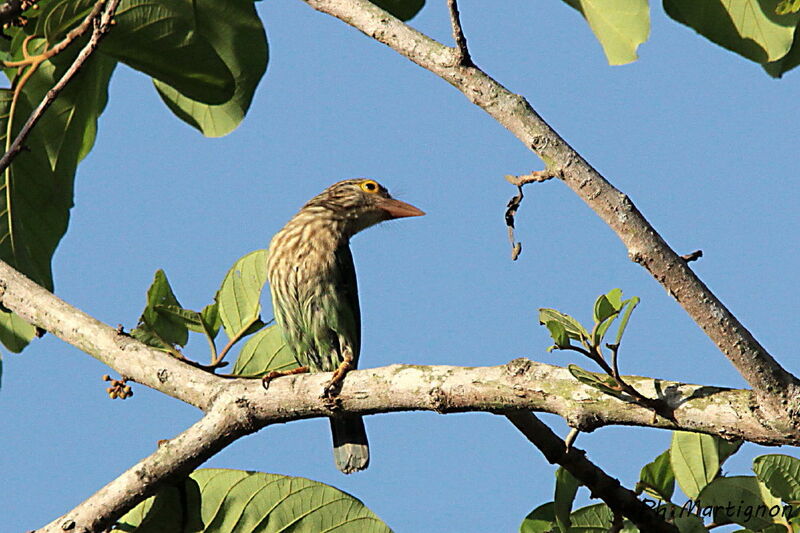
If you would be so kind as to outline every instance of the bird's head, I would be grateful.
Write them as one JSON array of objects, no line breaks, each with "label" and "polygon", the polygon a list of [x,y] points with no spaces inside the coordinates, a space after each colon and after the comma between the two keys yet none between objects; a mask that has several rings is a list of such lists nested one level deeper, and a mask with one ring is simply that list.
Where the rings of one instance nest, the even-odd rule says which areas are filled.
[{"label": "bird's head", "polygon": [[343,231],[348,235],[352,235],[371,226],[387,220],[424,215],[425,213],[411,204],[392,198],[387,189],[375,180],[365,178],[344,180],[336,183],[308,202],[304,208],[313,210],[324,209],[344,223]]}]

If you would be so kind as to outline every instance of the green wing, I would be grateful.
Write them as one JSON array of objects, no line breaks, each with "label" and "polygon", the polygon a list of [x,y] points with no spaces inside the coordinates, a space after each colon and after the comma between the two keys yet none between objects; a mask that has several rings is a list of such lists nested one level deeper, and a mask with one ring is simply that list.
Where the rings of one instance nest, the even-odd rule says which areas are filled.
[{"label": "green wing", "polygon": [[334,282],[334,290],[336,294],[336,305],[331,306],[331,312],[328,318],[330,328],[336,332],[351,348],[356,364],[360,353],[361,332],[360,312],[356,274],[352,256],[349,246],[345,244],[336,249],[336,278]]}]

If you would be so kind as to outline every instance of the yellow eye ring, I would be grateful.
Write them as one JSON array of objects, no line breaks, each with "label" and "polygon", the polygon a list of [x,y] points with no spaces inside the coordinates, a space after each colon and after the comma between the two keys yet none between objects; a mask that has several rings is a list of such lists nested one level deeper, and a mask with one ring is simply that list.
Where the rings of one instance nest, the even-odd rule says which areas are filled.
[{"label": "yellow eye ring", "polygon": [[360,188],[365,192],[373,194],[379,192],[380,188],[379,184],[373,180],[366,180],[360,183]]}]

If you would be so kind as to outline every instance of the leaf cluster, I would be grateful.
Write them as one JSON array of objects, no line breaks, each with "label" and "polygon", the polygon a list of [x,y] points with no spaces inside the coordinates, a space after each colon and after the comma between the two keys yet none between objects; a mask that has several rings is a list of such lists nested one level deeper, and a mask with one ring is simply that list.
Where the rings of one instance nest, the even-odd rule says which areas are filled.
[{"label": "leaf cluster", "polygon": [[[297,366],[294,357],[285,345],[280,328],[276,325],[268,326],[261,318],[261,298],[266,279],[267,250],[256,250],[237,260],[227,273],[212,302],[199,311],[183,308],[172,290],[165,273],[161,270],[157,271],[147,293],[146,305],[131,335],[147,345],[164,351],[198,366],[212,370],[228,365],[224,359],[239,342],[249,337],[242,347],[230,375],[242,377],[257,377],[267,372],[291,369]],[[181,350],[188,344],[190,331],[205,336],[210,351],[209,362],[205,364],[188,359]],[[220,329],[224,331],[228,340],[220,350],[217,344],[217,339]]]},{"label": "leaf cluster", "polygon": [[[644,496],[647,504],[682,533],[706,533],[715,527],[730,524],[741,526],[740,532],[784,533],[800,531],[800,518],[796,517],[800,503],[800,460],[786,455],[772,454],[755,457],[752,467],[755,476],[736,476],[723,474],[722,464],[741,447],[742,441],[727,441],[715,436],[675,431],[670,447],[641,469],[635,492]],[[524,519],[520,528],[521,533],[569,532],[596,533],[610,531],[614,518],[612,510],[603,503],[591,505],[572,511],[573,503],[580,484],[571,474],[559,467],[557,472],[554,501],[538,506]],[[684,504],[676,500],[675,487],[676,483],[688,500]],[[621,531],[632,533],[639,530],[626,519]]]}]

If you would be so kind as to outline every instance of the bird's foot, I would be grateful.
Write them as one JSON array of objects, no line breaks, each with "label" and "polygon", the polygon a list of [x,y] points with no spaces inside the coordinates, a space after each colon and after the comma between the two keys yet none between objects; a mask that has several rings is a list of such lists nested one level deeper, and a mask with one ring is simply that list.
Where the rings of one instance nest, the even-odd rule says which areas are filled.
[{"label": "bird's foot", "polygon": [[308,367],[303,366],[292,369],[284,371],[273,371],[269,372],[261,377],[262,385],[265,390],[268,390],[270,382],[274,379],[279,377],[304,373],[308,373],[309,371]]},{"label": "bird's foot", "polygon": [[331,380],[327,383],[323,389],[323,393],[321,397],[332,401],[340,392],[342,382],[349,371],[353,369],[353,365],[349,361],[345,360],[334,372]]}]

